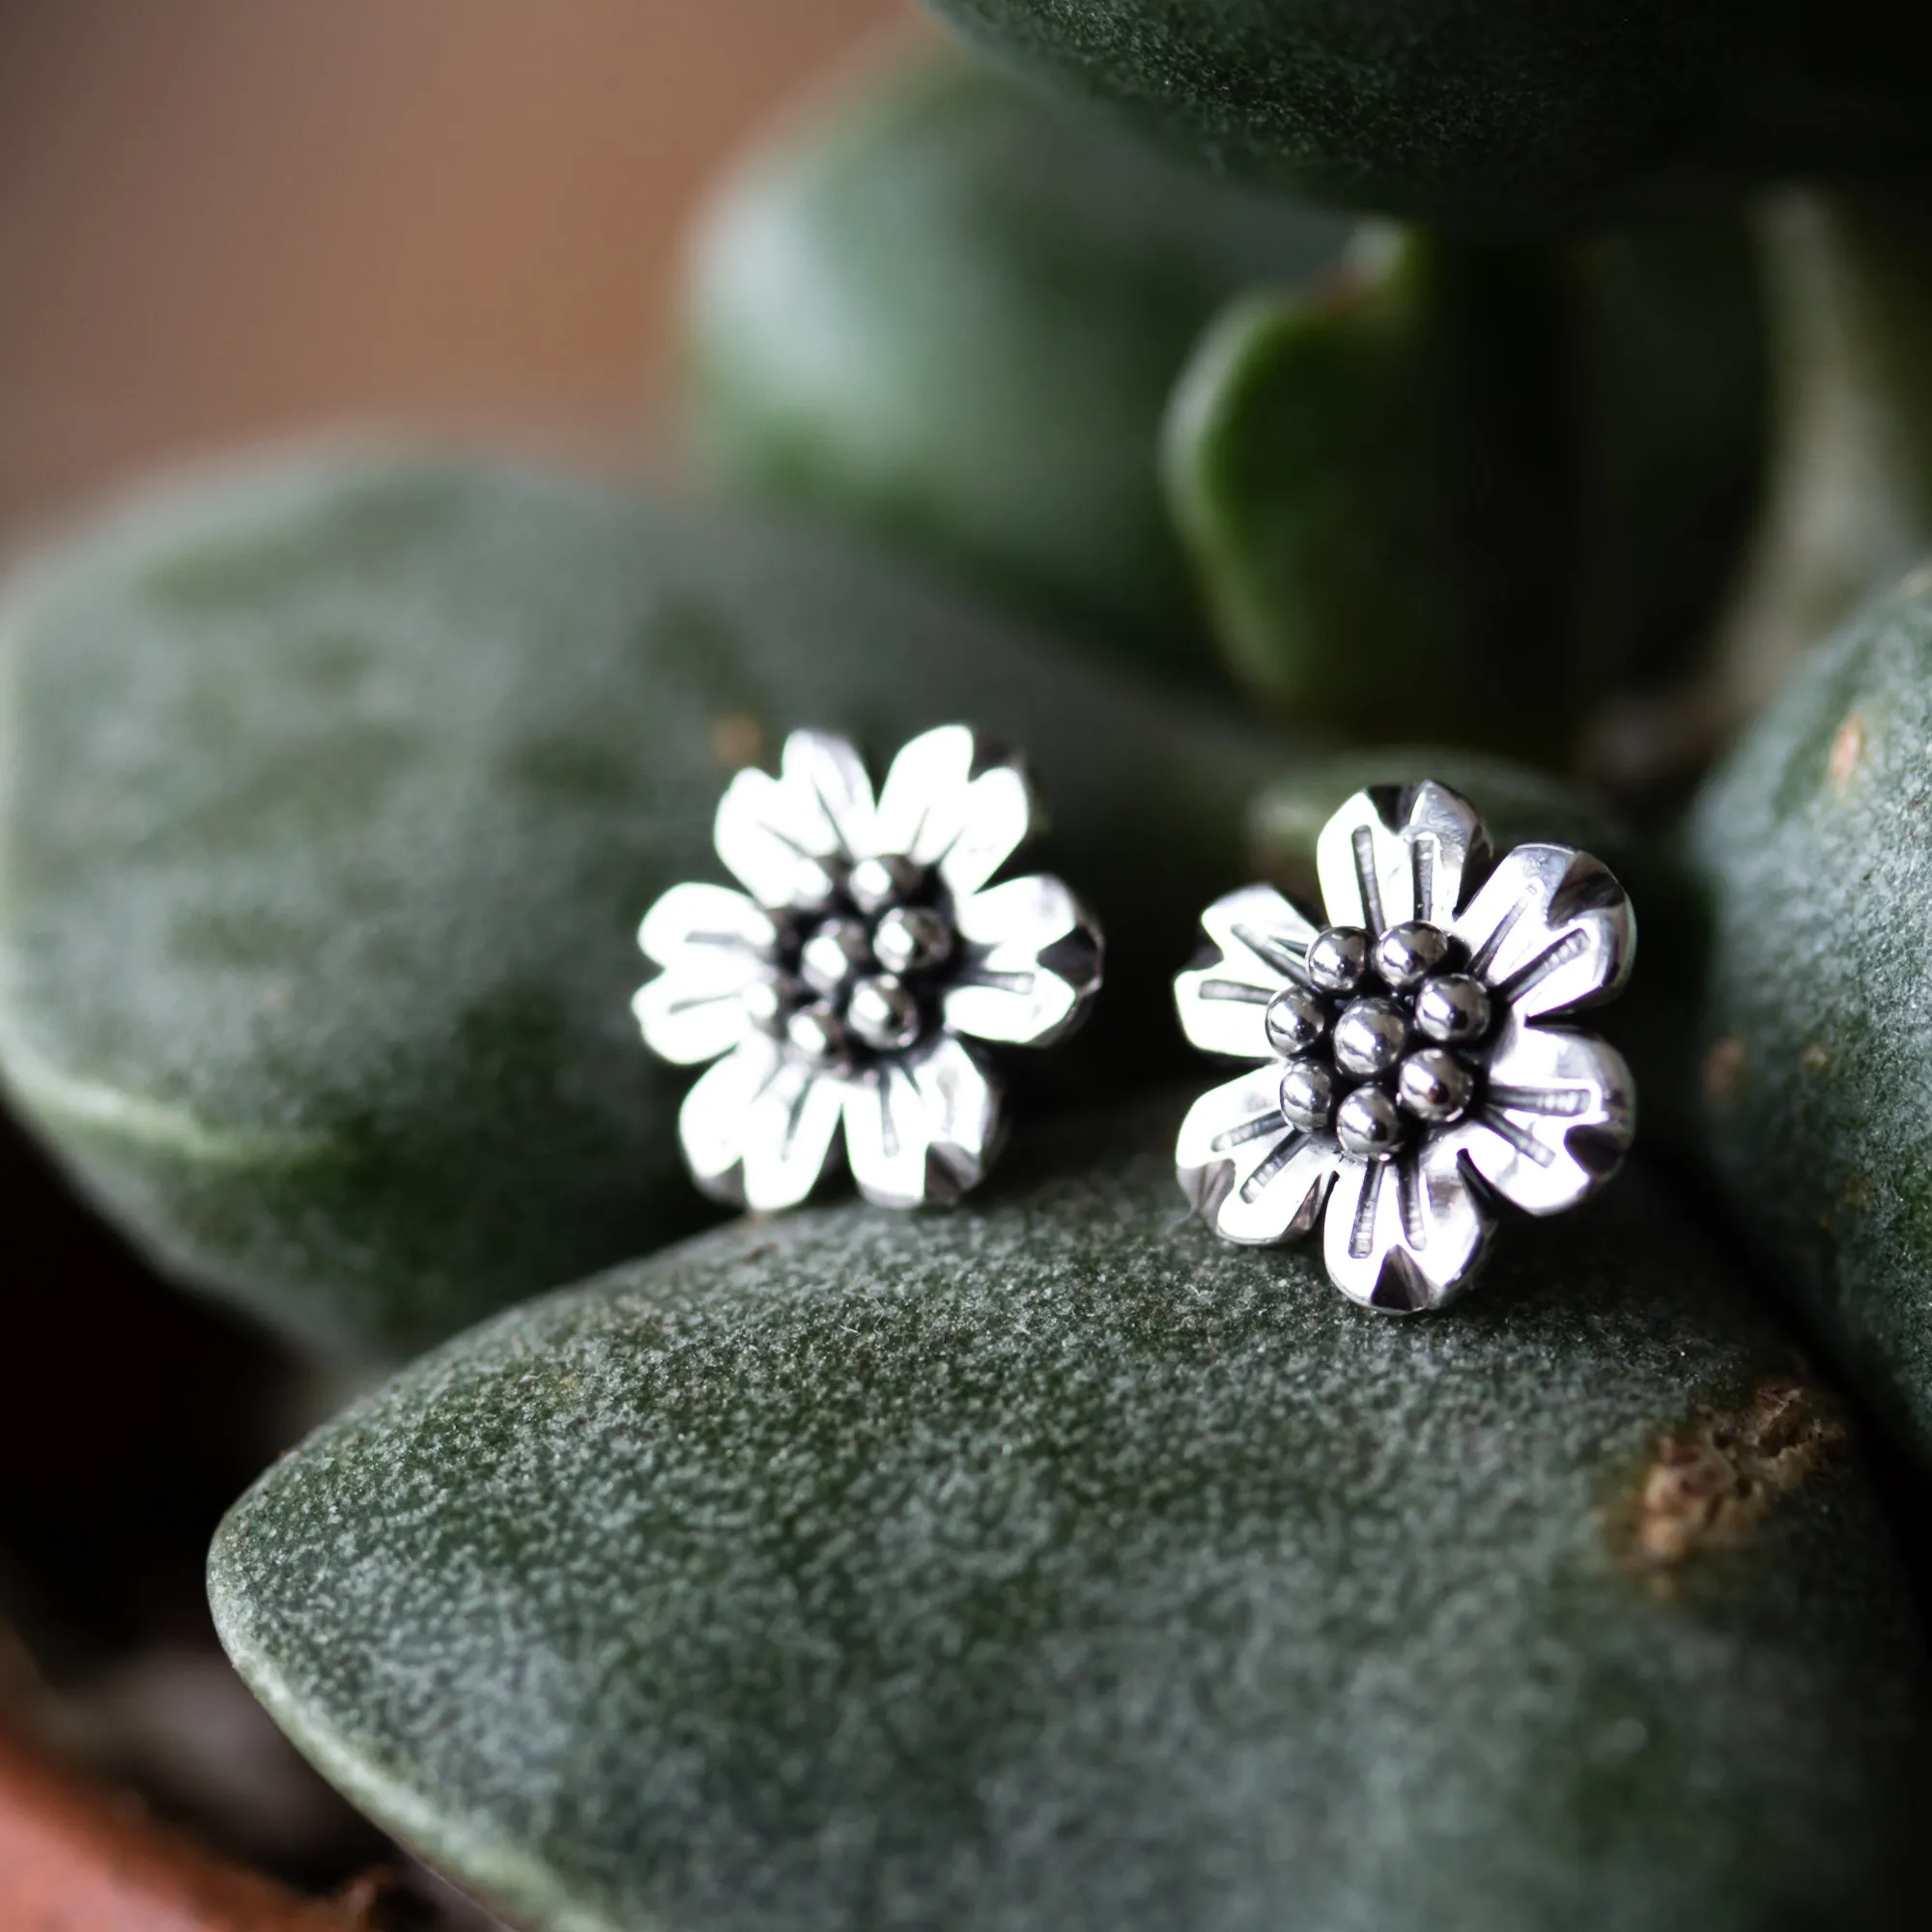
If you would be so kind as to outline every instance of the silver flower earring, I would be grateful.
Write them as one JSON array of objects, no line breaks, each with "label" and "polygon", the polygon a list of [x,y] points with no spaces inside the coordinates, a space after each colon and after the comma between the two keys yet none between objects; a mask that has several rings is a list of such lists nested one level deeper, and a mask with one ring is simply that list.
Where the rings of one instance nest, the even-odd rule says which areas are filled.
[{"label": "silver flower earring", "polygon": [[633,1007],[649,1047],[675,1065],[719,1061],[689,1093],[679,1116],[682,1146],[696,1184],[714,1197],[764,1211],[801,1203],[835,1162],[840,1135],[856,1184],[868,1200],[900,1208],[955,1198],[984,1178],[1001,1141],[1002,1091],[980,1041],[1043,1046],[1067,1036],[1084,1018],[1102,979],[1099,926],[1059,879],[1039,874],[988,883],[1034,830],[1037,803],[1018,762],[957,724],[927,731],[900,750],[876,799],[862,759],[845,740],[800,730],[786,738],[778,778],[753,768],[737,774],[717,809],[715,849],[746,892],[695,882],[672,887],[642,920],[639,944],[663,970],[639,991]]},{"label": "silver flower earring", "polygon": [[1629,977],[1636,937],[1629,899],[1611,873],[1592,857],[1556,844],[1520,845],[1492,867],[1488,833],[1467,800],[1436,783],[1358,792],[1328,820],[1318,840],[1317,868],[1327,923],[1318,925],[1269,886],[1253,886],[1221,898],[1202,918],[1216,956],[1179,975],[1175,987],[1182,1027],[1199,1049],[1260,1064],[1201,1098],[1186,1115],[1176,1151],[1179,1179],[1198,1211],[1226,1239],[1268,1245],[1300,1239],[1321,1225],[1326,1270],[1337,1287],[1358,1304],[1398,1313],[1438,1308],[1464,1290],[1482,1265],[1494,1225],[1494,1196],[1540,1216],[1576,1206],[1615,1172],[1634,1135],[1635,1095],[1628,1066],[1610,1046],[1565,1024],[1572,1014],[1613,996]]}]

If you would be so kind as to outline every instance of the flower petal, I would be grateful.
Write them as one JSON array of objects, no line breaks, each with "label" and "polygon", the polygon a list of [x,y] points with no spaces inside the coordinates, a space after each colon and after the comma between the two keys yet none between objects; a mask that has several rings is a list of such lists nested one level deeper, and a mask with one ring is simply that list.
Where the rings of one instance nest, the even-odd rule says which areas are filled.
[{"label": "flower petal", "polygon": [[972,1050],[942,1032],[926,1048],[902,1060],[887,1058],[844,1085],[843,1115],[847,1151],[855,1180],[867,1200],[900,1208],[953,1199],[981,1180],[998,1144],[1001,1117],[1000,1094],[996,1081]]},{"label": "flower petal", "polygon": [[816,807],[802,816],[792,787],[757,768],[746,768],[734,777],[720,801],[714,826],[714,841],[719,857],[762,906],[814,908],[827,902],[836,888],[837,839]]},{"label": "flower petal", "polygon": [[709,1196],[742,1206],[745,1198],[742,1169],[751,1104],[775,1077],[782,1055],[779,1044],[764,1035],[752,1035],[733,1052],[703,1075],[687,1094],[679,1114],[680,1141],[696,1183]]},{"label": "flower petal", "polygon": [[1208,1092],[1189,1109],[1177,1140],[1176,1160],[1179,1182],[1198,1211],[1224,1239],[1270,1245],[1299,1238],[1315,1227],[1329,1182],[1343,1157],[1331,1140],[1308,1136],[1286,1122],[1279,1110],[1280,1066],[1270,1063]]},{"label": "flower petal", "polygon": [[1220,952],[1215,961],[1183,971],[1176,979],[1176,998],[1181,1025],[1190,1041],[1202,1051],[1255,1061],[1273,1057],[1264,1031],[1264,1010],[1277,993],[1301,976],[1301,962],[1317,928],[1274,888],[1258,884],[1223,896],[1202,914],[1202,927]]},{"label": "flower petal", "polygon": [[701,971],[680,961],[639,989],[631,1004],[646,1044],[661,1058],[674,1065],[691,1065],[713,1060],[739,1044],[753,1029],[743,999],[743,983],[720,985]]},{"label": "flower petal", "polygon": [[778,929],[767,912],[745,895],[718,885],[693,882],[673,886],[653,904],[639,927],[639,947],[650,958],[665,967],[676,965],[688,949],[693,949],[724,976],[763,964],[763,952],[777,941]]},{"label": "flower petal", "polygon": [[737,773],[721,799],[713,830],[717,854],[762,906],[811,909],[824,905],[837,886],[838,863],[872,850],[876,817],[869,781],[858,754],[844,740],[817,731],[793,731],[784,742],[779,778],[753,767]]},{"label": "flower petal", "polygon": [[1083,1019],[1101,980],[1102,947],[1098,926],[1062,881],[1048,875],[1029,875],[962,898],[954,904],[956,931],[972,950],[959,963],[943,1000],[946,1023],[952,1030],[984,1039],[1025,1045],[1046,1045],[1065,1036]]},{"label": "flower petal", "polygon": [[646,1042],[657,1055],[674,1064],[692,1065],[714,1059],[739,1043],[752,1029],[742,997],[746,986],[773,970],[766,950],[778,936],[769,916],[743,895],[716,885],[688,883],[671,888],[651,907],[639,928],[639,947],[666,969],[636,992],[632,1007]]},{"label": "flower petal", "polygon": [[882,790],[876,824],[876,851],[906,856],[921,865],[935,866],[951,892],[959,898],[979,891],[1024,841],[1032,828],[1037,804],[1019,762],[980,738],[967,726],[954,724],[932,729],[910,741],[895,758]]},{"label": "flower petal", "polygon": [[1570,1012],[1611,997],[1629,977],[1635,951],[1635,923],[1624,890],[1607,868],[1589,855],[1554,844],[1525,844],[1504,858],[1453,926],[1453,936],[1467,950],[1471,970],[1523,1020]]},{"label": "flower petal", "polygon": [[1520,1024],[1512,1014],[1496,1039],[1479,1110],[1451,1135],[1486,1181],[1512,1204],[1535,1215],[1557,1212],[1577,1204],[1613,1174],[1631,1144],[1634,1128],[1634,1087],[1627,1065],[1615,1050],[1593,1036]]},{"label": "flower petal", "polygon": [[1381,1311],[1403,1313],[1440,1307],[1466,1287],[1480,1265],[1493,1228],[1493,1211],[1464,1173],[1451,1137],[1433,1134],[1407,1152],[1386,1161],[1345,1160],[1328,1202],[1324,1229],[1324,1261],[1331,1279],[1353,1301]]},{"label": "flower petal", "polygon": [[[874,850],[876,810],[870,781],[862,758],[849,741],[829,733],[801,729],[788,734],[781,759],[781,782],[796,800],[800,820],[808,821],[815,813],[825,832],[811,842],[811,850],[831,849],[849,859],[867,855]],[[823,836],[830,836],[830,847],[821,846]]]},{"label": "flower petal", "polygon": [[680,1113],[680,1138],[697,1186],[714,1197],[759,1211],[788,1208],[807,1198],[832,1162],[842,1099],[839,1080],[813,1067],[765,1035],[755,1033],[698,1080],[686,1098]]},{"label": "flower petal", "polygon": [[1432,781],[1409,786],[1373,786],[1355,794],[1328,819],[1317,840],[1317,868],[1328,923],[1379,932],[1391,925],[1418,919],[1447,928],[1461,905],[1465,891],[1483,871],[1491,859],[1488,834],[1472,806],[1459,794]]}]

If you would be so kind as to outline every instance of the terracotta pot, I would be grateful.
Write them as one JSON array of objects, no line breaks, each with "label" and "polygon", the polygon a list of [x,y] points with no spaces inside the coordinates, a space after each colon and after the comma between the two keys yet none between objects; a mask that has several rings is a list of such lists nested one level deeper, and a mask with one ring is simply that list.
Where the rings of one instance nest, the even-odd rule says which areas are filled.
[{"label": "terracotta pot", "polygon": [[357,1903],[332,1905],[309,1902],[250,1872],[230,1866],[150,1821],[133,1801],[91,1787],[14,1740],[0,1739],[0,1925],[8,1932],[363,1932],[375,1922]]}]

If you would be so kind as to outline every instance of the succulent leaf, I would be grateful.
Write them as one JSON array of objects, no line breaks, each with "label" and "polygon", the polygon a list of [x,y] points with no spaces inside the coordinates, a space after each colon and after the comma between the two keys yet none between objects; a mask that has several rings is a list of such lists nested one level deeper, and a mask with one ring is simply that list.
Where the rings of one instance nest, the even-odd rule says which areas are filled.
[{"label": "succulent leaf", "polygon": [[1214,167],[1328,201],[1494,240],[1560,230],[1614,211],[1810,172],[1881,179],[1922,167],[1931,150],[1923,82],[1932,49],[1932,16],[1884,0],[1802,0],[1773,8],[1721,0],[1578,0],[1555,9],[1534,0],[928,0],[934,12],[993,61],[1111,106],[1130,123]]},{"label": "succulent leaf", "polygon": [[1351,275],[1314,292],[1256,293],[1236,304],[1207,333],[1177,388],[1165,437],[1168,497],[1232,665],[1243,681],[1283,706],[1374,739],[1447,738],[1563,766],[1581,723],[1605,695],[1685,675],[1737,563],[1758,498],[1769,407],[1765,320],[1751,244],[1741,224],[1715,222],[1651,230],[1562,249],[1477,247],[1417,233],[1390,233],[1355,252]]},{"label": "succulent leaf", "polygon": [[1924,1460],[1932,1451],[1932,1118],[1925,1101],[1932,1080],[1932,954],[1925,942],[1925,818],[1932,792],[1932,574],[1921,569],[1808,660],[1707,786],[1691,821],[1690,851],[1712,904],[1711,956],[1702,1021],[1702,1140],[1742,1228],[1794,1288],[1865,1391]]},{"label": "succulent leaf", "polygon": [[1193,588],[1158,498],[1158,426],[1168,392],[1199,330],[1227,300],[1256,282],[1302,284],[1334,264],[1353,224],[1200,174],[1143,149],[1079,106],[1052,100],[956,60],[925,60],[847,90],[756,158],[724,195],[701,230],[689,297],[693,419],[700,450],[719,475],[765,496],[808,503],[949,561],[1167,671],[1208,680],[1216,675]]},{"label": "succulent leaf", "polygon": [[672,883],[721,876],[710,848],[713,812],[734,766],[772,756],[792,726],[841,728],[887,753],[921,729],[965,718],[1027,750],[1058,817],[1043,857],[1094,906],[1118,947],[1101,1022],[1037,1077],[1080,1087],[1145,1078],[1169,1052],[1167,978],[1187,949],[1202,892],[1238,881],[1238,814],[1277,752],[1178,699],[1064,659],[1058,647],[847,543],[520,470],[424,456],[327,457],[257,467],[144,499],[81,533],[26,574],[0,611],[10,744],[0,785],[0,1065],[18,1108],[118,1221],[171,1270],[240,1299],[279,1325],[335,1346],[381,1350],[418,1346],[516,1296],[670,1239],[703,1215],[676,1151],[675,1114],[689,1076],[656,1065],[632,1020],[639,919]]},{"label": "succulent leaf", "polygon": [[378,1820],[535,1932],[947,1926],[1013,1932],[1759,1932],[1773,1924],[1902,1927],[1919,1860],[1925,1666],[1910,1601],[1836,1408],[1703,1245],[1634,1173],[1573,1221],[1525,1227],[1466,1314],[1406,1324],[1350,1308],[1305,1255],[1227,1247],[1183,1214],[1170,1163],[1176,1108],[1024,1146],[978,1207],[920,1219],[845,1207],[734,1228],[506,1316],[406,1372],[277,1465],[229,1518],[212,1555],[213,1605],[230,1654],[301,1748]]}]

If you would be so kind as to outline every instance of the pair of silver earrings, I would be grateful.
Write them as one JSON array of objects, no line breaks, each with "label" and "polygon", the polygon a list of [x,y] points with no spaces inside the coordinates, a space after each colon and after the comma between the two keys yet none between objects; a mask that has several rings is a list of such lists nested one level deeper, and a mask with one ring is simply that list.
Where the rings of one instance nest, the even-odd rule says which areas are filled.
[{"label": "pair of silver earrings", "polygon": [[[1323,922],[1263,884],[1223,896],[1202,915],[1208,949],[1175,982],[1180,1023],[1194,1046],[1250,1066],[1199,1098],[1181,1125],[1175,1158],[1180,1184],[1199,1214],[1227,1240],[1276,1245],[1321,1233],[1325,1267],[1338,1289],[1361,1305],[1399,1313],[1440,1307],[1469,1285],[1486,1257],[1500,1199],[1540,1216],[1577,1205],[1615,1172],[1634,1135],[1634,1086],[1619,1054],[1567,1021],[1622,988],[1636,938],[1629,898],[1604,865],[1566,846],[1527,843],[1495,860],[1480,817],[1457,792],[1430,782],[1359,791],[1327,821],[1316,849]],[[682,1104],[680,1141],[697,1186],[718,1199],[765,1212],[801,1204],[843,1151],[865,1198],[899,1208],[956,1199],[986,1176],[1003,1139],[1003,1095],[989,1048],[1052,1045],[1081,1024],[1102,983],[1100,926],[1062,881],[1042,873],[994,881],[1037,826],[1037,801],[1019,759],[956,724],[926,732],[901,749],[877,793],[852,745],[821,731],[790,734],[776,777],[753,768],[735,776],[717,810],[715,849],[745,890],[690,882],[668,891],[643,919],[639,943],[660,969],[633,1003],[648,1046],[678,1065],[713,1062]]]}]

